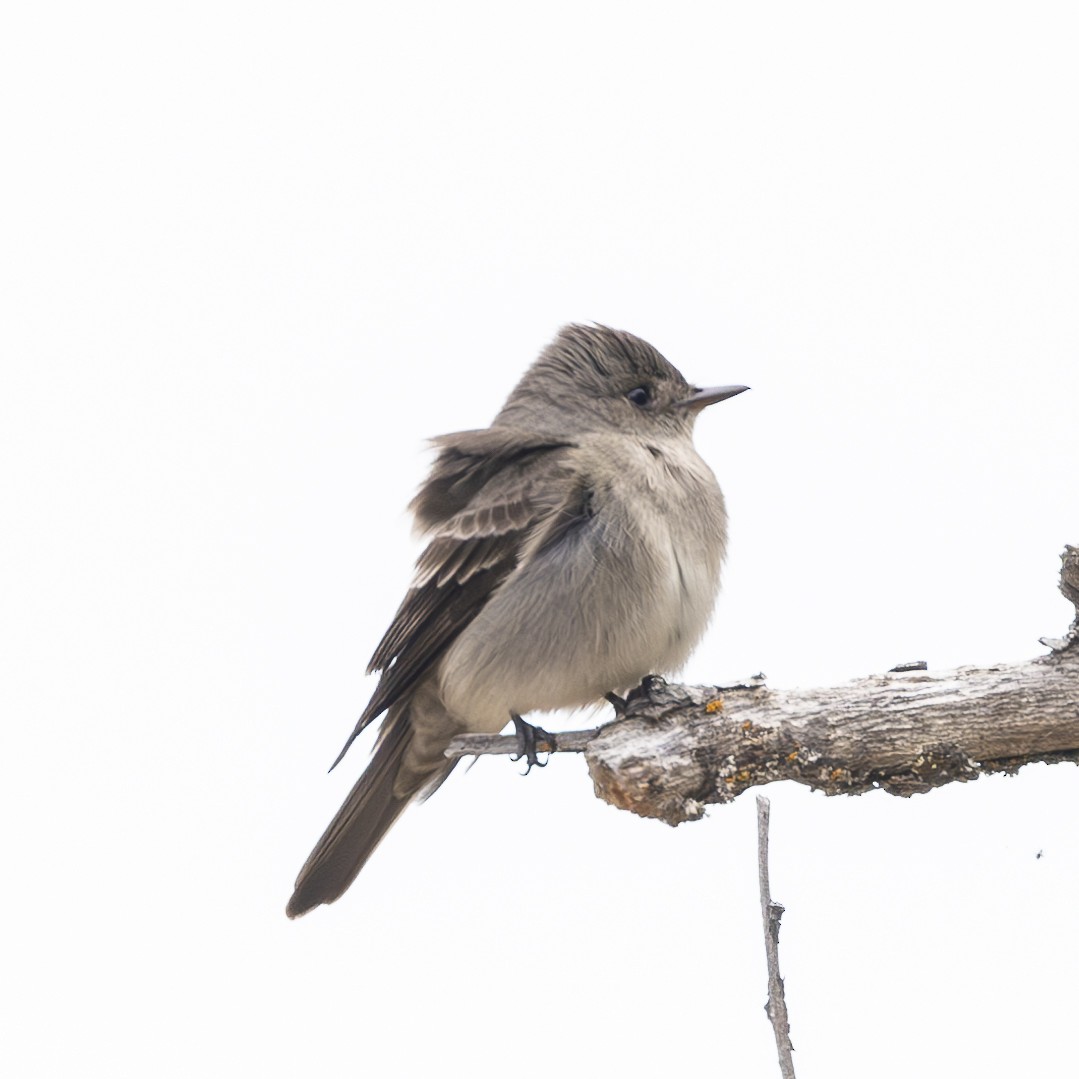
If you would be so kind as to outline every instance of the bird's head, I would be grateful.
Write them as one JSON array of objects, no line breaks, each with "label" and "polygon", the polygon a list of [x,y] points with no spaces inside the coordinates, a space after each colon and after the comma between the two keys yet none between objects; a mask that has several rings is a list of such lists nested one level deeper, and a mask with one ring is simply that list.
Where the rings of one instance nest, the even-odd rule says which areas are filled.
[{"label": "bird's head", "polygon": [[691,385],[674,366],[651,345],[632,334],[604,326],[572,324],[564,327],[526,372],[495,420],[495,426],[509,426],[558,435],[611,431],[647,436],[690,437],[696,415],[704,408],[742,392],[749,387],[738,385],[702,388]]}]

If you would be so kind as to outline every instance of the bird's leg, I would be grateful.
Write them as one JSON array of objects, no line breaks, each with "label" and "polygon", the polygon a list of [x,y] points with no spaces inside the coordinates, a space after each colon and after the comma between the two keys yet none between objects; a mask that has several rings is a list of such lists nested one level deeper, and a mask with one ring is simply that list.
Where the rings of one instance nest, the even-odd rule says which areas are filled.
[{"label": "bird's leg", "polygon": [[538,740],[546,741],[552,753],[556,748],[555,736],[540,727],[528,723],[520,715],[510,712],[515,729],[518,742],[519,753],[510,759],[517,761],[523,759],[527,762],[526,776],[533,766],[545,767],[549,761],[539,762],[536,746]]},{"label": "bird's leg", "polygon": [[615,712],[616,718],[621,718],[625,713],[627,706],[627,700],[613,692],[609,692],[604,695],[605,699],[613,706]]}]

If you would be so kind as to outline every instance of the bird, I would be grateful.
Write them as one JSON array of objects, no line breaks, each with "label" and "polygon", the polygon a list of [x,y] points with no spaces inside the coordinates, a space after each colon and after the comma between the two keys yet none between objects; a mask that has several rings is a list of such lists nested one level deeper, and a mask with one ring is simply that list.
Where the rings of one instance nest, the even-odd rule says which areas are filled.
[{"label": "bird", "polygon": [[411,586],[369,662],[368,673],[381,672],[373,694],[335,762],[335,768],[359,734],[382,716],[371,760],[300,870],[286,912],[291,919],[342,896],[409,803],[428,797],[445,781],[457,762],[444,756],[450,740],[464,733],[498,734],[511,720],[526,732],[524,715],[613,701],[647,676],[680,670],[710,623],[727,543],[726,503],[714,474],[692,445],[694,422],[702,409],[748,390],[742,385],[694,387],[656,348],[635,335],[600,324],[571,324],[563,327],[519,380],[489,428],[437,436],[433,467],[410,504],[416,532],[426,539]]}]

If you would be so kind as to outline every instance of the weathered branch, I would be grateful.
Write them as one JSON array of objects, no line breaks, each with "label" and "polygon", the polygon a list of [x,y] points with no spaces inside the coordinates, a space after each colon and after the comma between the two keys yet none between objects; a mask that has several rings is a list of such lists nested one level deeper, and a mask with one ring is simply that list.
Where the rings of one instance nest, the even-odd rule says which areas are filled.
[{"label": "weathered branch", "polygon": [[765,1009],[774,1032],[782,1079],[795,1079],[792,1055],[793,1047],[789,1035],[789,1023],[785,997],[784,984],[779,972],[778,943],[780,923],[784,908],[771,900],[768,850],[769,840],[770,801],[759,794],[756,799],[758,832],[758,875],[768,976],[768,995]]},{"label": "weathered branch", "polygon": [[[1029,762],[1079,761],[1079,548],[1065,549],[1061,589],[1077,608],[1076,620],[1063,639],[1042,641],[1054,652],[1023,663],[937,673],[907,669],[865,678],[837,687],[806,690],[770,690],[760,676],[733,687],[680,686],[649,678],[631,695],[623,716],[599,729],[556,735],[557,746],[539,743],[540,750],[584,752],[598,796],[616,806],[673,824],[702,817],[706,804],[729,802],[748,787],[789,779],[832,794],[858,794],[874,788],[905,796],[991,772],[1014,772]],[[517,752],[515,738],[471,735],[456,739],[446,753],[451,756]]]}]

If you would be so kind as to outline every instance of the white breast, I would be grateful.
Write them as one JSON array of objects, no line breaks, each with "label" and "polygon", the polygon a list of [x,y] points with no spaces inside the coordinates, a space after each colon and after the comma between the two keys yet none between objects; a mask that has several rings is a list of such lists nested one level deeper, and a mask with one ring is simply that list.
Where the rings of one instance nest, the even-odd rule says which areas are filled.
[{"label": "white breast", "polygon": [[719,586],[720,568],[726,541],[726,523],[721,494],[709,469],[696,455],[679,454],[675,459],[667,452],[651,459],[647,475],[651,481],[646,491],[635,490],[626,494],[640,507],[645,535],[663,569],[664,590],[658,592],[652,615],[657,628],[664,627],[666,643],[661,655],[654,657],[655,673],[669,673],[680,669],[700,639],[710,620]]}]

